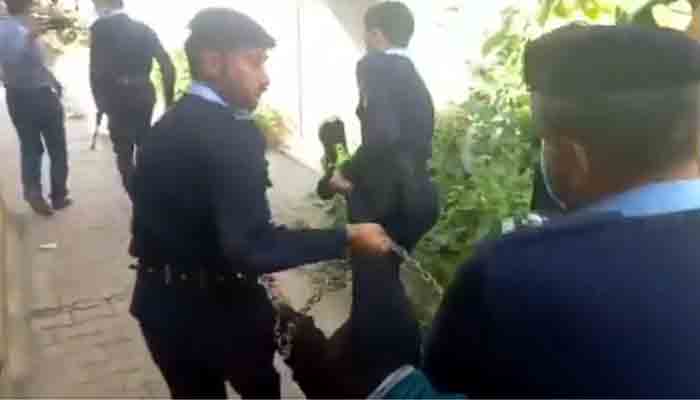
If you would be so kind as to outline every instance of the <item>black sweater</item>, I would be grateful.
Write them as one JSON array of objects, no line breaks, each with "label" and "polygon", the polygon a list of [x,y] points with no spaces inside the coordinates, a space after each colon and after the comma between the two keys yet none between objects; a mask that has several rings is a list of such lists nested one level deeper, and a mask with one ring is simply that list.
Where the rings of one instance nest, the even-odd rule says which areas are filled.
[{"label": "black sweater", "polygon": [[140,150],[135,182],[133,232],[134,238],[134,255],[148,263],[164,263],[254,274],[268,273],[323,260],[343,257],[347,239],[344,231],[328,231],[316,230],[294,231],[273,225],[266,194],[268,180],[264,137],[252,120],[237,119],[228,108],[188,94],[159,121],[143,142]]}]

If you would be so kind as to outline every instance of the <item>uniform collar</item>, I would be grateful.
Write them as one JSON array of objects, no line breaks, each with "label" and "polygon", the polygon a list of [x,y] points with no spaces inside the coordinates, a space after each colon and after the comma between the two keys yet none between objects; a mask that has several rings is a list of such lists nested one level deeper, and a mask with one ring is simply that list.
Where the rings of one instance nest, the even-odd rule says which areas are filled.
[{"label": "uniform collar", "polygon": [[700,179],[661,182],[647,185],[607,198],[589,207],[585,211],[602,212],[619,212],[628,217],[640,217],[660,215],[696,210],[700,210]]},{"label": "uniform collar", "polygon": [[405,57],[410,59],[410,55],[407,48],[404,48],[396,47],[394,48],[390,48],[384,51],[385,54],[395,55]]},{"label": "uniform collar", "polygon": [[119,8],[115,9],[107,9],[102,11],[101,16],[102,18],[106,18],[119,15],[126,15],[126,11],[122,8]]},{"label": "uniform collar", "polygon": [[200,81],[193,81],[190,86],[188,93],[199,97],[209,102],[218,104],[232,110],[234,117],[238,120],[254,120],[253,115],[250,111],[234,107],[224,100],[218,93],[205,83]]}]

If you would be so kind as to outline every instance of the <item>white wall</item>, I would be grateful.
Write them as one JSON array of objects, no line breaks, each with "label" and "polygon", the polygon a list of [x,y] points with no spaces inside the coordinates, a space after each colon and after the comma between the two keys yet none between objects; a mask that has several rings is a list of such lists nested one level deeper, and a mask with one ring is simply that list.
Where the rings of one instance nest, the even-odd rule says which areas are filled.
[{"label": "white wall", "polygon": [[336,17],[337,8],[332,8],[323,0],[302,0],[301,5],[301,54],[302,108],[303,112],[302,127],[302,145],[294,147],[295,153],[308,162],[318,165],[321,153],[321,146],[317,139],[318,127],[324,119],[336,115],[345,120],[350,142],[359,145],[359,124],[355,115],[355,109],[358,102],[358,91],[355,76],[355,66],[362,53],[356,34],[351,34],[353,28],[352,24],[345,24]]},{"label": "white wall", "polygon": [[[443,107],[451,101],[457,101],[465,97],[472,79],[468,61],[476,62],[480,57],[480,51],[485,31],[498,27],[500,11],[508,0],[492,0],[476,2],[467,0],[439,1],[405,0],[416,16],[416,31],[411,48],[411,52],[417,65],[432,92],[438,107]],[[459,11],[451,12],[446,10],[451,5],[458,7]]]}]

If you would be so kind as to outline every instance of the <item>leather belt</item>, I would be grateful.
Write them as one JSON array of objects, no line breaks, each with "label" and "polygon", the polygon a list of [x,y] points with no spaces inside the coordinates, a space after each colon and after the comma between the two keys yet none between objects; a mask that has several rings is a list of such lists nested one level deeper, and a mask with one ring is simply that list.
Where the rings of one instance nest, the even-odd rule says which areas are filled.
[{"label": "leather belt", "polygon": [[211,271],[201,268],[180,268],[167,264],[159,267],[134,264],[129,267],[145,277],[162,279],[162,282],[167,286],[196,286],[204,289],[224,286],[243,285],[258,285],[258,277],[242,273]]}]

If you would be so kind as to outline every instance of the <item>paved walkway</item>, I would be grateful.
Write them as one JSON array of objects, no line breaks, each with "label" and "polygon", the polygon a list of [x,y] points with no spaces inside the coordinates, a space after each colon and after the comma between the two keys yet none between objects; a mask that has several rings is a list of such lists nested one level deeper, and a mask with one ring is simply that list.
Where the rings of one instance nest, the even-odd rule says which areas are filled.
[{"label": "paved walkway", "polygon": [[[29,212],[19,197],[17,138],[8,120],[4,103],[0,103],[0,180],[3,184],[3,193],[11,207],[25,219],[25,263],[10,284],[22,287],[10,306],[28,321],[25,334],[20,331],[11,337],[11,343],[25,359],[16,362],[25,375],[20,395],[34,397],[164,397],[168,394],[161,377],[148,355],[136,324],[127,312],[133,283],[133,273],[127,267],[132,261],[126,253],[129,237],[130,204],[120,185],[108,140],[103,136],[98,151],[89,150],[91,121],[75,120],[68,122],[72,196],[76,201],[76,206],[49,219],[39,217]],[[276,221],[293,224],[300,219],[314,226],[320,222],[319,212],[308,205],[307,196],[313,188],[315,177],[310,171],[284,156],[271,154],[271,174],[276,187],[269,193]],[[347,308],[347,293],[340,293],[328,298],[315,310],[321,324],[328,332],[336,327]],[[291,272],[281,276],[284,287],[294,303],[301,304],[311,291],[304,272]],[[301,395],[292,383],[286,382],[283,388],[284,395],[297,397]],[[56,249],[41,250],[42,245],[50,245]]]}]

